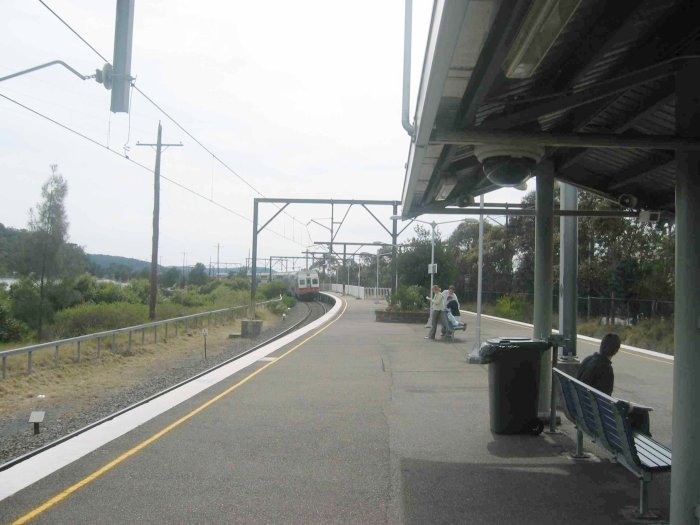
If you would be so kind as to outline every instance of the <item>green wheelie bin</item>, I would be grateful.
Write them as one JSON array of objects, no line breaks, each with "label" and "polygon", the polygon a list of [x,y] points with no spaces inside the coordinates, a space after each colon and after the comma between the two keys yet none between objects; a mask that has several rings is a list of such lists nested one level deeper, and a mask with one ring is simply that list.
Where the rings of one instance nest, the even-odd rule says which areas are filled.
[{"label": "green wheelie bin", "polygon": [[481,362],[489,364],[489,385],[490,425],[493,432],[499,434],[528,434],[539,435],[544,427],[543,421],[538,418],[538,405],[540,365],[543,354],[551,347],[550,342],[511,337],[490,339],[483,343],[479,351]]}]

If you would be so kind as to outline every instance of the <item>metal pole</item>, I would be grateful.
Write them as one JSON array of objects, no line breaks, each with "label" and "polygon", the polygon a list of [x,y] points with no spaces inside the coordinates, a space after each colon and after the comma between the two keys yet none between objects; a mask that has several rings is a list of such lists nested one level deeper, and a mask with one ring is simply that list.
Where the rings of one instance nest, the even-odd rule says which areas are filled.
[{"label": "metal pole", "polygon": [[[559,330],[563,338],[563,352],[562,361],[571,362],[576,360],[576,332],[578,297],[577,279],[578,251],[577,217],[573,216],[561,216],[560,221],[560,278],[559,301]],[[560,209],[565,210],[576,210],[578,206],[577,198],[578,190],[572,185],[560,183]]]},{"label": "metal pole", "polygon": [[251,292],[250,315],[250,319],[255,319],[255,298],[257,290],[257,282],[256,278],[257,264],[257,244],[258,222],[258,199],[254,199],[253,231],[252,248],[251,275]]},{"label": "metal pole", "polygon": [[[556,421],[557,417],[556,408],[556,391],[554,387],[553,376],[552,378],[552,385],[550,397],[549,431],[549,433],[556,433]],[[557,367],[558,355],[558,348],[554,345],[552,353],[552,364],[551,362],[552,375],[554,374],[553,370]]]},{"label": "metal pole", "polygon": [[[697,233],[700,227],[700,182],[697,177],[700,167],[700,153],[681,150],[676,152],[676,199],[675,218],[677,239],[676,244],[675,272],[676,280],[674,336],[675,342],[673,385],[673,414],[672,423],[673,445],[673,468],[671,472],[670,521],[674,524],[695,524],[700,516],[700,453],[698,449],[698,437],[700,433],[700,421],[697,402],[700,397],[700,383],[697,379],[700,369],[700,354],[697,347],[698,333],[700,329],[700,295],[696,292],[700,287],[700,237]],[[698,119],[700,112],[700,77],[697,66],[688,65],[679,72],[676,78],[676,118],[678,134],[684,136],[697,137],[700,130]]]},{"label": "metal pole", "polygon": [[434,285],[434,262],[435,240],[435,232],[436,224],[434,220],[431,224],[432,231],[431,240],[431,279],[430,277],[431,295],[432,293],[432,289]]},{"label": "metal pole", "polygon": [[[547,341],[551,333],[552,300],[553,290],[552,282],[553,270],[553,212],[554,170],[552,160],[545,160],[537,167],[535,242],[534,303],[533,339]],[[544,353],[541,360],[538,412],[546,414],[549,412],[549,394],[551,386],[551,354]]]},{"label": "metal pole", "polygon": [[376,257],[376,276],[375,297],[375,302],[378,298],[378,286],[379,266],[379,257],[380,255],[378,250]]},{"label": "metal pole", "polygon": [[[483,268],[483,248],[484,226],[484,215],[481,213],[479,223],[479,237],[478,260],[478,271],[477,294],[477,309],[476,332],[475,349],[480,348],[481,342],[481,325],[482,303]],[[484,204],[484,196],[480,195],[480,208],[483,208]]]},{"label": "metal pole", "polygon": [[[434,220],[431,224],[431,252],[430,275],[430,288],[429,295],[431,298],[433,297],[434,275],[434,256],[435,236],[435,232],[436,224]],[[430,304],[429,317],[427,322],[425,328],[432,328],[432,299]]]},{"label": "metal pole", "polygon": [[[394,293],[398,293],[398,262],[397,257],[398,245],[397,247],[398,241],[397,220],[398,219],[394,218],[392,222],[393,223],[392,230],[392,260],[394,264],[395,282]],[[394,203],[393,208],[393,218],[396,217],[398,205]]]},{"label": "metal pole", "polygon": [[415,133],[415,127],[410,124],[409,111],[410,113],[410,84],[411,62],[412,21],[412,0],[405,0],[404,40],[403,82],[402,103],[402,126],[412,138]]}]

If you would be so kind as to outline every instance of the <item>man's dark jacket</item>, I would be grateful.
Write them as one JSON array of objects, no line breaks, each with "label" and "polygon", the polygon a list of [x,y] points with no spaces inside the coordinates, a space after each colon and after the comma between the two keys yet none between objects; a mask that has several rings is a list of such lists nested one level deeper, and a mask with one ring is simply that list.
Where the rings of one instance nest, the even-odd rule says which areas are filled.
[{"label": "man's dark jacket", "polygon": [[595,353],[585,358],[581,363],[577,373],[577,379],[609,395],[613,393],[614,375],[611,360],[605,356],[599,353]]}]

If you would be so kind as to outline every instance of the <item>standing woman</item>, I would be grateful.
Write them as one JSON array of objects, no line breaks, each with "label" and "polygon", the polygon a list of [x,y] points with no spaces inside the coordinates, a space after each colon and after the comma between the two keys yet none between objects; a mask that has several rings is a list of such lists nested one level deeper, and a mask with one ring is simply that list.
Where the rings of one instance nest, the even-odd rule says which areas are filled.
[{"label": "standing woman", "polygon": [[438,285],[433,285],[432,290],[433,296],[431,300],[431,327],[429,335],[425,337],[434,340],[436,335],[436,330],[439,323],[443,328],[443,332],[446,331],[444,318],[445,300]]}]

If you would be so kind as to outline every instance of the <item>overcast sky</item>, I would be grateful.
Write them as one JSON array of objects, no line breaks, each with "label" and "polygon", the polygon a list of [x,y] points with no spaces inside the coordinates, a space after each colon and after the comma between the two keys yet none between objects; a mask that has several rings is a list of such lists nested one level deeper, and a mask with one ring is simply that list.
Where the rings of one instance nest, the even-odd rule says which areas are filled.
[{"label": "overcast sky", "polygon": [[[154,150],[136,143],[155,143],[158,121],[163,124],[163,143],[184,143],[163,152],[160,215],[160,262],[172,266],[216,263],[218,244],[222,263],[244,263],[251,250],[254,197],[283,198],[400,200],[410,139],[401,126],[401,90],[404,0],[328,1],[136,0],[132,63],[135,85],[183,127],[184,131],[139,93],[133,90],[130,115],[109,113],[110,93],[92,79],[83,81],[58,65],[0,83],[0,224],[17,228],[27,227],[29,209],[39,203],[41,186],[50,175],[53,163],[68,182],[67,210],[70,240],[90,252],[151,260]],[[2,0],[0,8],[0,77],[58,59],[87,76],[105,62],[49,11],[48,6],[111,63],[116,1],[68,0],[26,0]],[[259,236],[259,257],[298,256],[315,242],[329,240],[331,205],[289,205]],[[390,237],[363,208],[352,207],[335,239],[342,242],[390,242]],[[417,90],[432,6],[430,0],[414,0],[412,107]],[[377,206],[370,209],[390,229],[391,207]],[[519,202],[520,192],[487,196],[487,200]],[[261,226],[278,210],[272,204],[260,205]],[[348,207],[337,205],[334,213],[336,222],[344,217]],[[96,144],[43,118],[49,118],[98,143]],[[420,220],[448,221],[455,217],[424,217]],[[440,228],[444,235],[455,226],[451,224]],[[412,226],[401,238],[412,236]]]}]

